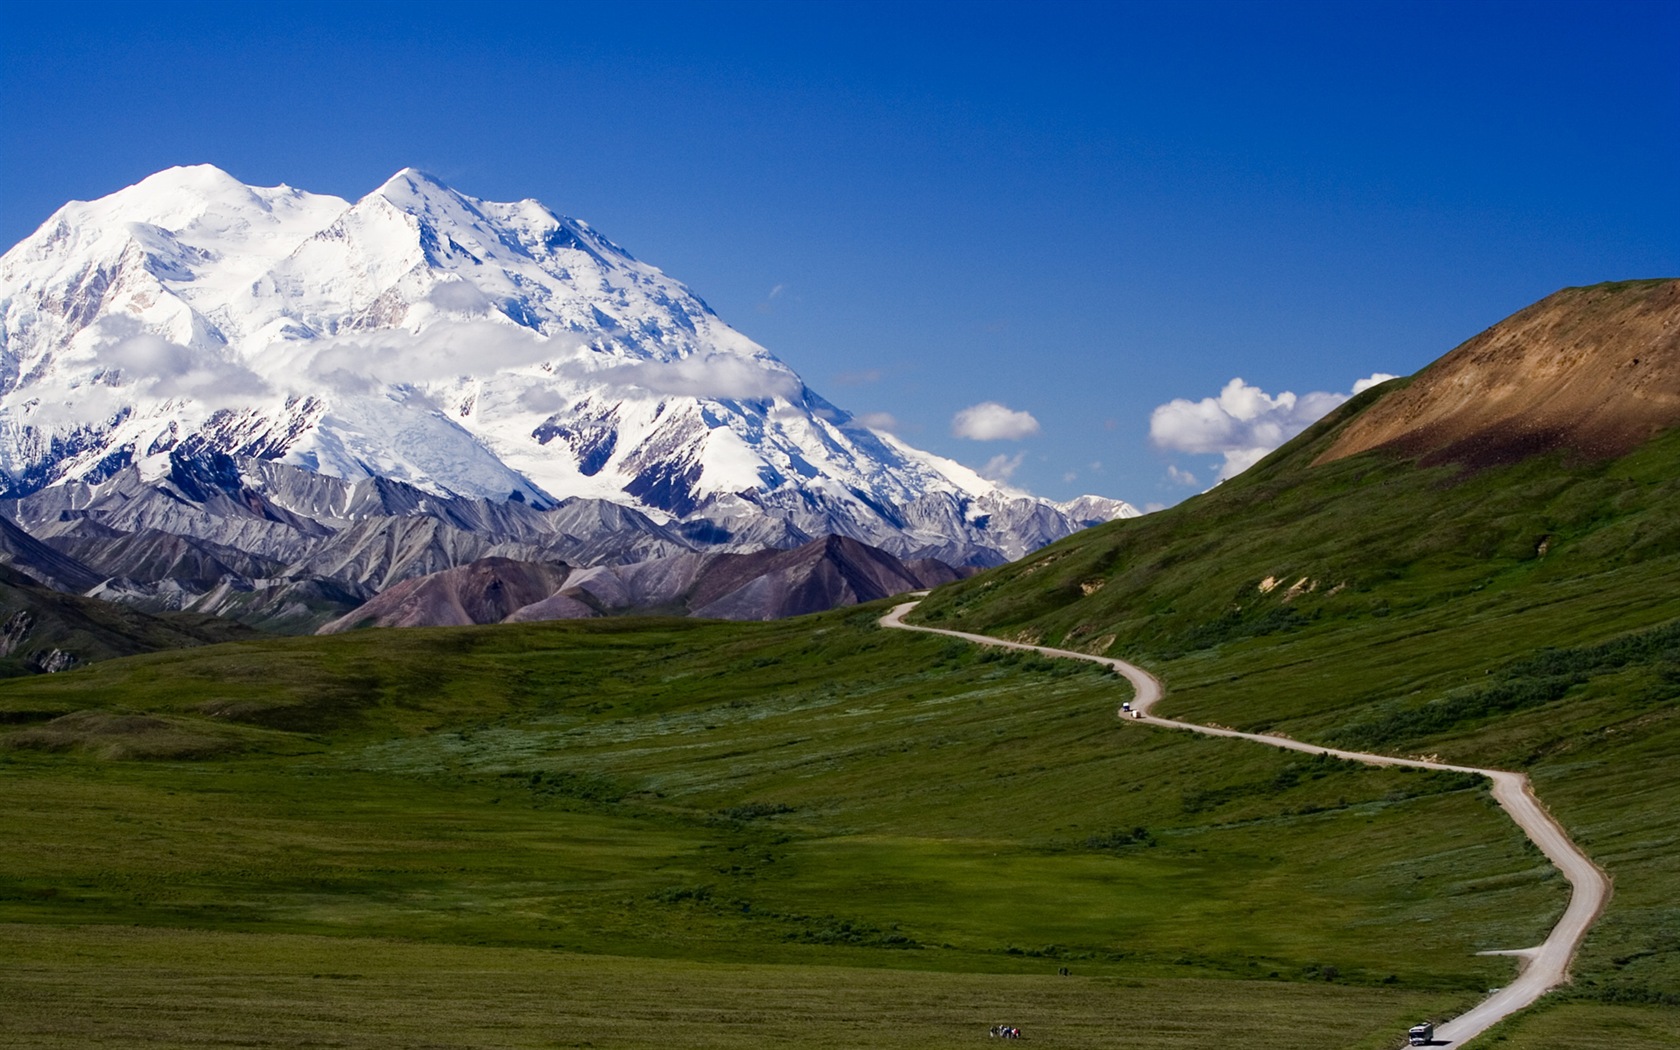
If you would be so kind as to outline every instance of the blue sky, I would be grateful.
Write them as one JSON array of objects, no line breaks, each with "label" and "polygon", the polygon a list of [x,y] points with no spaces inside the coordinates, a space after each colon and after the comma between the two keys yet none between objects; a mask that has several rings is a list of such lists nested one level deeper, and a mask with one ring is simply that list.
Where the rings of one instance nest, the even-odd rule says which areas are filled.
[{"label": "blue sky", "polygon": [[[723,317],[790,363],[829,399],[858,413],[889,413],[907,440],[1057,498],[1092,491],[1144,504],[1174,502],[1212,482],[1235,453],[1218,434],[1167,430],[1172,448],[1150,440],[1156,407],[1220,395],[1274,423],[1305,412],[1308,392],[1344,393],[1373,372],[1410,373],[1500,318],[1564,285],[1680,273],[1680,7],[1670,3],[1518,4],[331,4],[25,4],[0,7],[0,242],[17,242],[66,200],[102,196],[172,164],[212,162],[245,181],[359,197],[411,163],[480,198],[535,198],[579,218],[696,289]],[[976,440],[953,432],[959,412],[988,401],[1033,417],[1036,433]],[[1000,425],[971,432],[1018,435],[1028,427]]]}]

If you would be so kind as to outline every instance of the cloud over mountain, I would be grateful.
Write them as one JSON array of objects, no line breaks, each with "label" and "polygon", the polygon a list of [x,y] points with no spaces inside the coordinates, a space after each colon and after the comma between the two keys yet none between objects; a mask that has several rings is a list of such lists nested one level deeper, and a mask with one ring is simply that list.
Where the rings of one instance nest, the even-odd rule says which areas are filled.
[{"label": "cloud over mountain", "polygon": [[190,397],[220,407],[254,397],[262,397],[272,393],[268,383],[244,365],[206,348],[185,346],[143,329],[135,320],[121,316],[102,318],[97,327],[102,339],[98,351],[100,361],[117,369],[124,385],[134,385],[150,397]]},{"label": "cloud over mountain", "polygon": [[587,373],[588,378],[605,382],[612,386],[638,389],[654,394],[732,400],[764,400],[776,398],[792,401],[800,397],[804,384],[793,371],[779,362],[719,353],[705,353],[668,361],[652,360],[626,363]]},{"label": "cloud over mountain", "polygon": [[[324,389],[345,393],[371,392],[386,386],[438,382],[470,374],[484,375],[531,367],[572,357],[585,340],[572,332],[543,336],[517,326],[485,320],[451,320],[438,322],[418,333],[391,329],[366,331],[296,342],[283,351],[293,366],[287,371],[299,380],[295,393],[314,394]],[[460,287],[462,282],[451,282],[440,287]]]},{"label": "cloud over mountain", "polygon": [[956,413],[951,424],[953,436],[975,440],[1017,440],[1039,433],[1040,423],[1028,412],[1011,409],[997,402],[987,401],[966,408]]},{"label": "cloud over mountain", "polygon": [[1301,395],[1286,390],[1274,396],[1238,377],[1229,381],[1217,396],[1193,401],[1181,398],[1156,407],[1150,416],[1151,443],[1164,450],[1223,456],[1223,464],[1216,480],[1225,480],[1241,473],[1353,395],[1394,377],[1379,372],[1353,384],[1352,393],[1312,392]]},{"label": "cloud over mountain", "polygon": [[986,464],[978,469],[981,476],[993,481],[1004,482],[1009,480],[1025,461],[1025,453],[1021,452],[1011,456],[1001,453],[990,458]]}]

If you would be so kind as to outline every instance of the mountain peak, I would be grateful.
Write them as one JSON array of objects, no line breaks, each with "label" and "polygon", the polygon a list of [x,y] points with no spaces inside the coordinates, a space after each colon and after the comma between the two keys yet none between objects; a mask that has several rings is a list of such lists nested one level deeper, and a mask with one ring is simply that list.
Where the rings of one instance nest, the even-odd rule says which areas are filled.
[{"label": "mountain peak", "polygon": [[405,167],[355,204],[286,188],[248,188],[212,165],[174,168],[90,204],[72,206],[0,264],[0,493],[19,495],[70,480],[98,480],[186,443],[221,453],[276,460],[333,478],[399,480],[437,495],[501,500],[579,497],[612,501],[660,518],[705,519],[708,536],[798,539],[836,532],[905,555],[994,560],[1067,534],[1072,520],[1059,506],[1003,488],[962,467],[851,423],[770,352],[724,322],[686,285],[628,255],[579,220],[563,219],[534,202],[496,203],[467,196],[420,169]]},{"label": "mountain peak", "polygon": [[394,174],[381,185],[370,197],[381,197],[407,210],[414,210],[416,204],[423,206],[430,202],[445,201],[451,204],[458,204],[468,199],[435,176],[416,167],[405,167]]},{"label": "mountain peak", "polygon": [[213,164],[199,164],[165,169],[111,195],[91,202],[71,202],[61,209],[58,217],[80,224],[105,227],[117,227],[139,222],[178,232],[212,209],[224,211],[248,209],[265,210],[268,206],[257,189],[248,186]]},{"label": "mountain peak", "polygon": [[199,194],[240,193],[250,193],[250,188],[223,169],[208,163],[176,166],[155,173],[142,180],[131,189],[145,189],[152,192],[186,192]]},{"label": "mountain peak", "polygon": [[396,171],[374,192],[381,193],[394,188],[405,188],[411,190],[424,186],[432,189],[453,192],[451,188],[436,176],[417,167],[409,166]]}]

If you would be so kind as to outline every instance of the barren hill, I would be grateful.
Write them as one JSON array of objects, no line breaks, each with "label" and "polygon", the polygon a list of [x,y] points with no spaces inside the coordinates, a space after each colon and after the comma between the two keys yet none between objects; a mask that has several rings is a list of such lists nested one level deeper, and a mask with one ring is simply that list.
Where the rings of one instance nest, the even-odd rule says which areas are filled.
[{"label": "barren hill", "polygon": [[500,557],[490,557],[400,582],[348,614],[321,627],[316,633],[330,634],[365,626],[459,626],[498,622],[523,607],[540,601],[559,590],[570,570],[562,565],[521,561]]},{"label": "barren hill", "polygon": [[767,550],[749,554],[691,552],[620,566],[600,566],[574,571],[565,566],[491,557],[396,584],[350,613],[319,628],[318,634],[331,634],[368,626],[438,626],[571,619],[640,612],[739,620],[767,620],[812,613],[948,583],[969,573],[932,559],[904,562],[887,552],[848,538],[828,535],[791,550]]},{"label": "barren hill", "polygon": [[1548,450],[1569,449],[1595,459],[1622,455],[1680,421],[1680,278],[1611,283],[1561,290],[1473,337],[1416,375],[1407,387],[1390,393],[1353,420],[1316,462],[1325,463],[1382,447],[1430,463],[1459,462],[1478,467],[1517,461]]}]

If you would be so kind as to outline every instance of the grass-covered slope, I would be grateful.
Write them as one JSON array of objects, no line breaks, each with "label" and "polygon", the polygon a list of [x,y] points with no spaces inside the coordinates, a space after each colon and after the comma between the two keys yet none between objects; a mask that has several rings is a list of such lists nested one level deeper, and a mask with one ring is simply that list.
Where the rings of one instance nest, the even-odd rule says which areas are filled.
[{"label": "grass-covered slope", "polygon": [[1426,754],[1529,771],[1541,796],[1615,880],[1615,898],[1580,959],[1575,983],[1562,999],[1680,1005],[1680,649],[1680,432],[1670,431],[1623,456],[1606,461],[1559,450],[1508,465],[1470,470],[1455,462],[1433,467],[1380,451],[1313,465],[1353,419],[1408,383],[1401,380],[1362,395],[1245,474],[1170,511],[1090,530],[1018,562],[935,592],[915,614],[921,621],[1124,656],[1150,665],[1169,685],[1163,711],[1181,717],[1389,753]]},{"label": "grass-covered slope", "polygon": [[[0,948],[28,965],[5,968],[0,995],[33,1003],[25,1045],[81,1045],[103,1039],[141,1002],[211,1043],[237,1037],[260,1016],[295,1043],[316,1038],[319,1015],[286,1005],[353,986],[311,982],[349,974],[366,981],[356,1039],[401,1038],[414,1024],[455,1025],[483,995],[516,1004],[546,988],[542,1017],[590,1016],[601,1045],[783,1045],[790,1024],[812,1045],[855,1041],[858,1016],[894,1019],[887,1045],[959,1046],[1000,1020],[1021,1025],[1047,1046],[1137,1045],[1236,1046],[1313,1023],[1299,1045],[1381,1047],[1416,1017],[1459,1009],[1511,971],[1509,961],[1473,953],[1537,940],[1564,900],[1561,888],[1479,787],[1458,777],[1368,769],[1116,722],[1124,684],[1102,671],[875,628],[879,607],[770,624],[622,621],[372,632],[317,639],[269,639],[111,661],[62,675],[0,684],[0,826]],[[463,974],[468,1000],[401,988],[403,970]],[[226,952],[240,956],[238,987],[212,992]],[[194,1000],[188,1011],[165,983],[136,976],[162,967]],[[159,1026],[137,1026],[126,1045],[168,1044]],[[524,1024],[503,1045],[551,1045]],[[765,987],[801,989],[779,1007],[763,1001]],[[77,1002],[75,1020],[54,1013],[50,1002]],[[720,1016],[716,1002],[761,1002]]]},{"label": "grass-covered slope", "polygon": [[[1472,473],[1452,464],[1430,468],[1376,452],[1312,467],[1347,421],[1406,381],[1398,380],[1361,395],[1248,472],[1168,511],[1087,530],[1023,560],[939,590],[916,613],[918,620],[1033,636],[1074,648],[1106,650],[1121,642],[1131,655],[1169,661],[1237,641],[1322,626],[1348,626],[1416,612],[1456,617],[1502,595],[1552,598],[1558,590],[1628,587],[1624,627],[1647,625],[1680,613],[1659,601],[1680,564],[1680,432],[1670,432],[1623,458],[1597,462],[1559,453]],[[1593,622],[1571,636],[1535,638],[1527,648],[1601,635],[1618,624]]]}]

